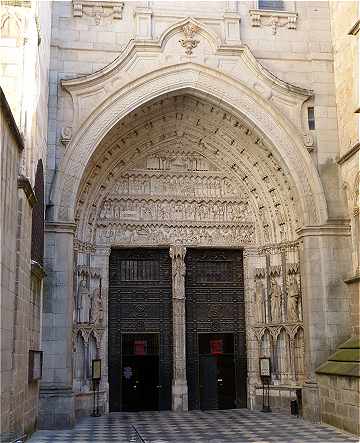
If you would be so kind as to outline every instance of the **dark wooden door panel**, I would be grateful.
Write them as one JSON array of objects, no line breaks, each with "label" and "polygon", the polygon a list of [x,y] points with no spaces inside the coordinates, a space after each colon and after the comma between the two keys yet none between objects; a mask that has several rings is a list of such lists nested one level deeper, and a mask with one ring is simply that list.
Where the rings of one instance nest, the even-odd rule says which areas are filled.
[{"label": "dark wooden door panel", "polygon": [[[245,320],[244,291],[243,266],[243,255],[242,250],[216,249],[188,249],[186,256],[186,313],[187,347],[187,375],[189,391],[189,409],[200,409],[200,361],[198,337],[199,333],[234,333],[234,356],[235,388],[236,392],[235,403],[237,407],[246,407],[246,382],[247,378]],[[205,359],[201,364],[205,364]]]},{"label": "dark wooden door panel", "polygon": [[109,286],[109,298],[108,311],[109,327],[108,350],[110,411],[122,411],[121,398],[121,381],[123,366],[122,360],[123,356],[121,335],[127,333],[158,333],[160,341],[159,348],[159,374],[158,385],[159,397],[158,401],[159,409],[171,409],[171,403],[172,349],[171,260],[167,249],[159,249],[133,248],[135,249],[115,249],[111,251],[109,273],[110,277]]}]

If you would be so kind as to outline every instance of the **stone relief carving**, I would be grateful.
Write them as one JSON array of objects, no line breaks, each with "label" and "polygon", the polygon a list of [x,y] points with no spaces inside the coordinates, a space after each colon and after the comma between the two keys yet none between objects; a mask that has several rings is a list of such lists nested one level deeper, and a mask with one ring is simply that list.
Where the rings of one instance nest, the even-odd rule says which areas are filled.
[{"label": "stone relief carving", "polygon": [[300,291],[297,283],[296,278],[293,274],[291,277],[290,275],[290,280],[288,292],[287,305],[287,313],[288,321],[292,322],[296,322],[299,321],[299,313],[298,309],[299,307]]},{"label": "stone relief carving", "polygon": [[222,246],[250,245],[255,244],[255,230],[254,223],[248,223],[231,224],[213,225],[196,225],[181,224],[177,225],[173,224],[152,223],[142,224],[128,224],[124,223],[112,224],[107,225],[98,223],[96,234],[96,242],[100,244],[148,245],[169,244],[174,244],[179,243],[188,245],[211,246],[215,245]]},{"label": "stone relief carving", "polygon": [[152,155],[146,158],[145,164],[147,170],[157,170],[180,171],[205,171],[214,170],[214,166],[210,164],[206,158],[197,152],[193,152],[173,150],[165,150],[158,154]]},{"label": "stone relief carving", "polygon": [[91,300],[90,291],[85,277],[80,281],[77,302],[77,319],[78,323],[90,323]]},{"label": "stone relief carving", "polygon": [[84,15],[95,18],[95,22],[98,26],[100,24],[101,18],[109,17],[111,16],[115,19],[122,19],[122,11],[124,7],[124,2],[118,1],[104,1],[82,0],[73,0],[73,17],[81,17]]},{"label": "stone relief carving", "polygon": [[98,221],[121,221],[132,220],[157,221],[162,220],[173,221],[178,220],[186,222],[204,221],[221,222],[245,222],[251,219],[248,203],[240,201],[221,201],[214,199],[213,201],[195,200],[175,200],[171,199],[162,200],[132,199],[128,198],[114,199],[110,198],[105,201],[100,211]]},{"label": "stone relief carving", "polygon": [[199,43],[199,41],[194,38],[195,34],[198,32],[199,28],[195,25],[194,24],[189,22],[190,23],[188,23],[182,27],[182,31],[184,34],[185,38],[178,41],[181,45],[181,46],[185,48],[185,52],[187,55],[191,55],[194,48],[196,48]]},{"label": "stone relief carving", "polygon": [[[265,355],[271,357],[274,372],[272,383],[277,385],[302,384],[304,375],[304,339],[302,331],[302,312],[299,255],[297,243],[285,243],[278,245],[270,246],[258,249],[258,263],[262,263],[262,267],[255,268],[253,272],[254,291],[255,295],[251,306],[253,323],[250,327],[250,332],[256,339],[254,352],[257,348],[258,355]],[[257,368],[255,372],[258,375]]]},{"label": "stone relief carving", "polygon": [[279,11],[257,10],[250,10],[249,12],[251,19],[251,23],[253,27],[260,27],[262,26],[271,27],[274,36],[277,32],[278,28],[287,26],[288,29],[296,29],[297,25],[297,13],[290,12],[286,11]]},{"label": "stone relief carving", "polygon": [[215,166],[197,152],[168,150],[157,154],[149,155],[136,164],[136,168],[120,175],[114,182],[112,189],[99,208],[95,205],[89,212],[88,225],[96,227],[96,242],[103,244],[138,244],[142,245],[163,244],[216,245],[241,245],[255,243],[255,226],[246,196],[237,194],[234,185],[230,179],[217,171]]},{"label": "stone relief carving", "polygon": [[74,387],[76,392],[88,392],[92,389],[91,378],[91,361],[95,358],[103,358],[102,340],[105,329],[104,304],[101,282],[101,273],[100,269],[89,265],[79,265],[76,262],[89,262],[90,257],[87,252],[77,252],[74,270],[75,276],[74,280],[75,284],[75,292],[73,334],[74,366]]},{"label": "stone relief carving", "polygon": [[60,141],[65,147],[70,143],[72,135],[72,129],[70,126],[66,126],[62,128],[61,131]]},{"label": "stone relief carving", "polygon": [[272,278],[271,281],[270,295],[271,313],[271,321],[274,322],[281,322],[282,318],[281,318],[282,296],[281,288],[275,278]]},{"label": "stone relief carving", "polygon": [[91,300],[90,320],[90,324],[91,323],[98,325],[102,325],[103,323],[104,317],[103,302],[102,300],[100,288],[96,288],[93,293]]},{"label": "stone relief carving", "polygon": [[261,279],[256,279],[255,293],[256,303],[256,309],[257,319],[259,323],[267,323],[266,306],[265,292],[263,283]]},{"label": "stone relief carving", "polygon": [[186,252],[186,248],[179,246],[170,246],[170,256],[172,260],[172,281],[173,285],[172,288],[173,294],[173,298],[182,300],[185,299],[185,280],[186,268],[184,260]]},{"label": "stone relief carving", "polygon": [[233,197],[237,195],[234,187],[229,179],[220,175],[208,174],[200,176],[196,175],[176,174],[154,174],[139,173],[135,174],[124,174],[119,178],[111,195],[113,197],[118,197],[126,195],[141,195],[145,194],[156,195],[171,195],[191,197]]}]

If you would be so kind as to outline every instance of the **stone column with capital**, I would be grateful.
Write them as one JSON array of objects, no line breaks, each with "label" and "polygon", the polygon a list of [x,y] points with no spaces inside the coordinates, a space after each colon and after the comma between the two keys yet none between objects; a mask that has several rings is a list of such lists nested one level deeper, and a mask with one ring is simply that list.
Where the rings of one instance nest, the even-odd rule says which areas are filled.
[{"label": "stone column with capital", "polygon": [[173,312],[173,371],[172,394],[172,411],[188,411],[188,392],[186,376],[186,334],[185,311],[185,279],[186,269],[185,260],[186,248],[182,246],[170,246],[170,256],[172,260],[172,290]]}]

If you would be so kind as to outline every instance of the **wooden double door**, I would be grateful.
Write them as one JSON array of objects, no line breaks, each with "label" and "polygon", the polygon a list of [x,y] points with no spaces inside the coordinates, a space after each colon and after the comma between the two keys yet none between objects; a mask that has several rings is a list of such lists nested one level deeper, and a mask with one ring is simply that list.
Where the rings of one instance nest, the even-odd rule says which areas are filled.
[{"label": "wooden double door", "polygon": [[187,373],[189,409],[225,409],[246,407],[247,401],[247,392],[246,388],[247,374],[244,292],[243,267],[243,255],[242,250],[223,249],[194,249],[187,250],[186,259],[186,327],[187,362]]},{"label": "wooden double door", "polygon": [[[110,272],[108,317],[109,327],[108,350],[110,411],[160,410],[171,410],[172,356],[172,293],[171,262],[168,249],[114,249],[110,256]],[[188,249],[186,256],[186,277],[185,282],[186,304],[186,332],[189,409],[223,409],[246,406],[246,369],[245,324],[242,250]]]}]

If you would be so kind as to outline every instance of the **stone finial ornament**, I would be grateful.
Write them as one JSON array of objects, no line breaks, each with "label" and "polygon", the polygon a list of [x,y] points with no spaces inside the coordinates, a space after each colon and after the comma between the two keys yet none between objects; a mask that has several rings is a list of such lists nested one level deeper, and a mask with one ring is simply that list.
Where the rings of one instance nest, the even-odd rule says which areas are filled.
[{"label": "stone finial ornament", "polygon": [[185,39],[178,40],[181,45],[181,46],[185,48],[185,52],[187,55],[191,55],[194,48],[196,48],[199,43],[199,41],[194,39],[194,35],[198,32],[199,28],[195,25],[194,24],[189,22],[190,23],[188,23],[182,27],[182,32],[184,33]]}]

